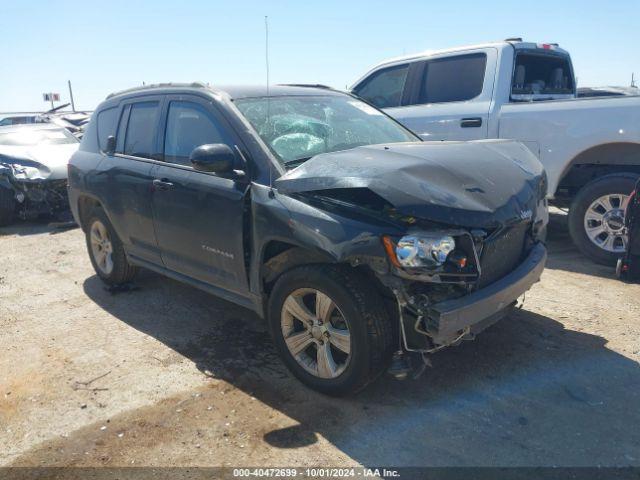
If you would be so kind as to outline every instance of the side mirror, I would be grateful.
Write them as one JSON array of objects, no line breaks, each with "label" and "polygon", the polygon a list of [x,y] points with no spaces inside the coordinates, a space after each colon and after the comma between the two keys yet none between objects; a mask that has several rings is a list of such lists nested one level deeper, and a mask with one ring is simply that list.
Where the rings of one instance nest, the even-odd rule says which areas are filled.
[{"label": "side mirror", "polygon": [[107,137],[105,152],[107,155],[111,156],[115,153],[116,147],[116,140],[115,136],[111,135]]},{"label": "side mirror", "polygon": [[195,148],[190,155],[190,160],[194,169],[199,171],[216,173],[220,174],[232,172],[236,158],[232,149],[227,144],[206,144]]}]

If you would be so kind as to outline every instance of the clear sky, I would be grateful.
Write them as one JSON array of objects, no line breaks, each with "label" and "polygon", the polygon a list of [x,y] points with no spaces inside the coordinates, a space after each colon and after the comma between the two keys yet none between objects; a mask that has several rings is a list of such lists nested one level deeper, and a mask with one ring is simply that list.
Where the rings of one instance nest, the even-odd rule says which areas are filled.
[{"label": "clear sky", "polygon": [[67,80],[72,80],[77,108],[93,109],[108,93],[143,83],[198,80],[218,84],[253,84],[265,82],[264,16],[268,14],[270,30],[270,70],[272,83],[324,83],[341,89],[350,84],[371,66],[386,58],[425,50],[498,40],[517,35],[534,42],[556,42],[571,52],[579,86],[629,85],[632,70],[640,78],[640,0],[616,1],[482,1],[478,0],[430,1],[250,1],[145,0],[77,1],[0,0],[0,111],[45,110],[42,92],[57,91],[68,101]]}]

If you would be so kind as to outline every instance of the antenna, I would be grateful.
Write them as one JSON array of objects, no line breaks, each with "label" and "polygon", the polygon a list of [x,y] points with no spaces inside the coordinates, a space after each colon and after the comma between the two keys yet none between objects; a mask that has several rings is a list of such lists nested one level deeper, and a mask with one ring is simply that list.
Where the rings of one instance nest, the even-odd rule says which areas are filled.
[{"label": "antenna", "polygon": [[268,16],[264,16],[265,26],[265,52],[266,74],[266,79],[267,97],[269,97],[269,88],[270,82],[269,73],[269,33]]},{"label": "antenna", "polygon": [[[266,123],[268,129],[270,125],[270,94],[269,61],[269,33],[268,16],[264,16],[265,28],[265,55],[266,77],[267,106]],[[273,198],[274,194],[273,189],[273,165],[269,164],[269,185],[270,189],[269,195]]]}]

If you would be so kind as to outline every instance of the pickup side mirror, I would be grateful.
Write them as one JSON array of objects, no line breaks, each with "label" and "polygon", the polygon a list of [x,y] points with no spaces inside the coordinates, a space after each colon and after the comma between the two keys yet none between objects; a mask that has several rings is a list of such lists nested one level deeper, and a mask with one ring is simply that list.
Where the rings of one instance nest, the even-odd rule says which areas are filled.
[{"label": "pickup side mirror", "polygon": [[107,138],[105,149],[105,154],[111,156],[115,153],[116,147],[116,140],[115,136],[111,135],[110,134]]},{"label": "pickup side mirror", "polygon": [[206,144],[197,147],[193,150],[190,156],[190,160],[194,169],[199,171],[216,173],[220,174],[233,172],[233,169],[236,157],[232,149],[227,144]]}]

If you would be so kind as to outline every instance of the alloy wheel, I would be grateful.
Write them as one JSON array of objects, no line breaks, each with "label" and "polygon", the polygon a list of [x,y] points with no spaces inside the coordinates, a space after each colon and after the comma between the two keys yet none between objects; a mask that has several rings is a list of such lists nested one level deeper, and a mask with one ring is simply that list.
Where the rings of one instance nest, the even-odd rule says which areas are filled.
[{"label": "alloy wheel", "polygon": [[313,375],[320,378],[329,379],[338,377],[345,369],[349,362],[351,354],[351,338],[347,320],[340,310],[329,296],[318,290],[310,288],[302,288],[294,291],[286,299],[281,310],[281,330],[286,345],[290,353],[300,366]]},{"label": "alloy wheel", "polygon": [[585,213],[584,220],[584,225],[585,231],[590,241],[600,248],[608,252],[617,253],[621,254],[625,252],[628,239],[624,228],[625,214],[625,210],[629,199],[629,195],[619,194],[606,194],[593,201]]},{"label": "alloy wheel", "polygon": [[113,248],[107,229],[101,221],[97,220],[91,225],[90,234],[90,241],[93,257],[100,271],[106,275],[110,275],[114,267],[112,256]]}]

